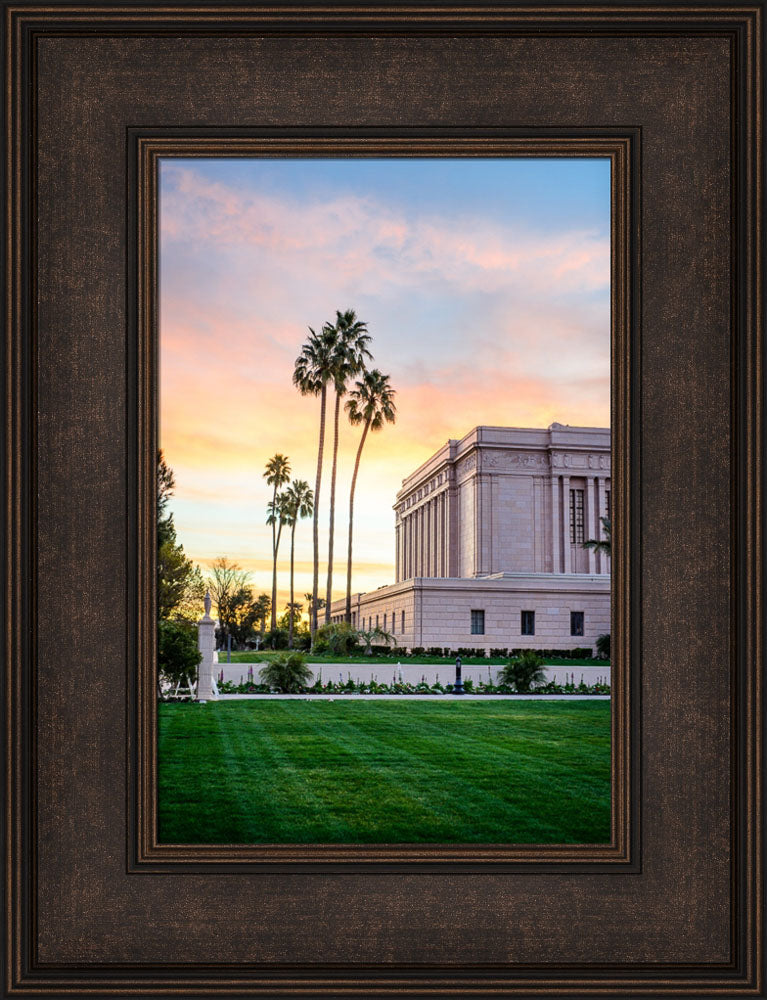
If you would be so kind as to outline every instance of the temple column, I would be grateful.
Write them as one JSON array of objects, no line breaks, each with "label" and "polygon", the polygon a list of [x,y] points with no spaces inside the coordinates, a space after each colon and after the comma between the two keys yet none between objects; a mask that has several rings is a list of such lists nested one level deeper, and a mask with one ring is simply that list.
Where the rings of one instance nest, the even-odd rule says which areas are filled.
[{"label": "temple column", "polygon": [[552,475],[551,482],[551,533],[552,555],[552,572],[559,573],[562,571],[562,563],[561,548],[562,536],[560,512],[559,489],[560,485],[558,475]]},{"label": "temple column", "polygon": [[570,530],[570,476],[563,476],[562,479],[563,525],[564,543],[564,573],[572,573],[571,543]]},{"label": "temple column", "polygon": [[[590,538],[600,539],[599,500],[597,482],[597,478],[587,479],[586,501],[587,503],[587,519],[586,523],[591,526],[587,529],[586,541]],[[588,571],[591,575],[597,572],[597,555],[593,548],[588,548]]]}]

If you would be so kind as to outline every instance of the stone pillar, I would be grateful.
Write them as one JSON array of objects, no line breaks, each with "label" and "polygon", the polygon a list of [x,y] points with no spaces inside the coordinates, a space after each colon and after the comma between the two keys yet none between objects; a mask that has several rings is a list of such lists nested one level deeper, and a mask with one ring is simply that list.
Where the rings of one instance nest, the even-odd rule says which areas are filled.
[{"label": "stone pillar", "polygon": [[400,560],[401,546],[400,542],[401,528],[401,524],[398,520],[395,527],[395,582],[400,582],[402,578]]},{"label": "stone pillar", "polygon": [[570,530],[570,476],[562,476],[563,487],[562,492],[563,515],[564,572],[571,573],[572,569]]},{"label": "stone pillar", "polygon": [[212,687],[214,668],[215,638],[215,622],[210,615],[212,603],[210,594],[208,590],[204,599],[205,614],[198,624],[198,648],[203,656],[198,668],[198,680],[196,694],[196,701],[205,701],[214,699],[215,695]]},{"label": "stone pillar", "polygon": [[551,532],[552,546],[552,572],[558,573],[562,572],[561,551],[561,538],[560,515],[559,492],[559,477],[556,475],[552,475],[551,482],[551,522],[552,528]]},{"label": "stone pillar", "polygon": [[[592,538],[597,539],[601,538],[600,531],[599,508],[597,481],[595,478],[586,480],[587,489],[585,498],[587,507],[585,518],[587,526],[585,536],[585,540]],[[596,560],[597,556],[593,548],[588,548],[588,572],[592,574],[596,573]]]}]

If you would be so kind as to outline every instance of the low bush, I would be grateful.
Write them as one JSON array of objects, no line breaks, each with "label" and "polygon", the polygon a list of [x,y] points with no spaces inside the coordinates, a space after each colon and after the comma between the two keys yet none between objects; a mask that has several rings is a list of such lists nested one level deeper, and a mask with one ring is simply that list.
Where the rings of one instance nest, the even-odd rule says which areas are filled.
[{"label": "low bush", "polygon": [[486,658],[486,650],[482,648],[461,647],[457,651],[456,655],[465,658]]},{"label": "low bush", "polygon": [[593,658],[593,648],[555,649],[526,649],[521,647],[509,649],[508,654],[513,657],[517,657],[527,652],[531,652],[543,657],[553,657],[563,659],[589,659]]},{"label": "low bush", "polygon": [[262,682],[279,693],[302,693],[306,688],[313,675],[306,663],[305,656],[301,653],[296,651],[278,656],[260,670],[259,675]]},{"label": "low bush", "polygon": [[611,655],[611,637],[609,633],[599,635],[596,642],[596,648],[599,658],[604,659],[610,659]]},{"label": "low bush", "polygon": [[545,683],[546,675],[544,668],[544,660],[535,651],[527,650],[518,657],[512,658],[509,662],[499,673],[499,679],[502,684],[512,685],[517,692],[522,693],[530,692],[533,687]]},{"label": "low bush", "polygon": [[410,656],[421,656],[425,655],[425,647],[412,647],[410,651]]},{"label": "low bush", "polygon": [[509,654],[509,648],[494,648],[490,650],[490,656],[494,658],[497,657],[507,657]]}]

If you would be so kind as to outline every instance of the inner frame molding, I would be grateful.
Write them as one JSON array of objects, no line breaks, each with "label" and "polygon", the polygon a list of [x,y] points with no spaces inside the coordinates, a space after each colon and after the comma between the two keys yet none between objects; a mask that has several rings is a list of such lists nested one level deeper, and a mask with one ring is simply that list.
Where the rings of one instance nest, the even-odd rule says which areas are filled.
[{"label": "inner frame molding", "polygon": [[[130,590],[127,754],[129,783],[128,868],[133,871],[222,871],[233,870],[341,872],[358,871],[516,871],[567,872],[609,870],[640,872],[640,537],[639,302],[640,244],[638,200],[641,147],[639,128],[597,131],[424,129],[414,130],[348,129],[128,130],[128,375],[128,559]],[[199,158],[432,158],[511,157],[609,158],[611,169],[611,426],[615,550],[612,557],[611,842],[597,845],[435,844],[309,844],[209,845],[160,844],[157,840],[157,783],[156,538],[155,465],[158,441],[158,250],[158,180],[160,159]]]}]

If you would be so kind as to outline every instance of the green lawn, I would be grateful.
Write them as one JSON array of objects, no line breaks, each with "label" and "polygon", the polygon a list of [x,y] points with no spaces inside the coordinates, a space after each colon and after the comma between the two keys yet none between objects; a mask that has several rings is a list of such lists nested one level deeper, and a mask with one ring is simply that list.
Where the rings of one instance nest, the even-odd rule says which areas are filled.
[{"label": "green lawn", "polygon": [[[420,656],[410,657],[380,656],[354,656],[314,655],[306,654],[308,662],[320,664],[327,663],[384,665],[401,664],[402,666],[424,664],[454,667],[455,658]],[[268,659],[280,655],[286,651],[263,650],[258,652],[252,651],[231,652],[231,663],[249,663],[264,662]],[[592,666],[610,666],[610,660],[548,657],[544,659],[547,665]],[[502,665],[508,663],[509,657],[462,657],[462,664],[467,665]],[[219,660],[222,666],[226,663],[226,651],[219,651]]]},{"label": "green lawn", "polygon": [[376,842],[597,843],[609,841],[610,801],[610,705],[608,701],[550,702],[498,701],[479,703],[272,700],[159,705],[159,836],[163,843],[372,843]]}]

